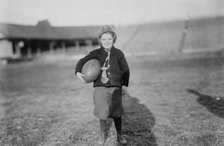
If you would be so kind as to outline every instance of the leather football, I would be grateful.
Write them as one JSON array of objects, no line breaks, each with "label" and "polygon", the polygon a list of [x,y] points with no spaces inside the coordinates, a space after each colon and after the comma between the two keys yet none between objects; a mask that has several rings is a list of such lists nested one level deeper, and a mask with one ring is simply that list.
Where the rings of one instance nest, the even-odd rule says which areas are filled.
[{"label": "leather football", "polygon": [[82,70],[83,71],[81,71],[84,76],[84,81],[85,79],[86,83],[90,83],[97,79],[99,76],[101,72],[101,66],[100,62],[96,59],[92,59],[88,61],[83,65]]}]

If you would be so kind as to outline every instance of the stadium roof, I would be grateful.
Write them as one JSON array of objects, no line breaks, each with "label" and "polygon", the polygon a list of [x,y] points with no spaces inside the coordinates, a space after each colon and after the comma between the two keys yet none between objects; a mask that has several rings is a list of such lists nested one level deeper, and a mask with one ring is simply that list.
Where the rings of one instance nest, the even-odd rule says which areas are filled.
[{"label": "stadium roof", "polygon": [[24,25],[10,24],[4,23],[0,23],[0,34],[2,34],[1,38],[10,39],[32,39],[59,40],[86,39],[95,39],[99,26],[89,26],[69,27],[55,27],[51,26],[49,22],[46,20],[42,21],[40,21],[36,26]]}]

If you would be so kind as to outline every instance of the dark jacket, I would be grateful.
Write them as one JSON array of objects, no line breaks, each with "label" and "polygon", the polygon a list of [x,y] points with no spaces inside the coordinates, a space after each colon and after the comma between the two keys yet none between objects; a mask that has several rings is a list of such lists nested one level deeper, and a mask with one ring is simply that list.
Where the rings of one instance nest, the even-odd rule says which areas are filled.
[{"label": "dark jacket", "polygon": [[[109,81],[105,84],[104,85],[101,81],[101,73],[100,75],[94,82],[93,86],[95,87],[99,86],[110,87],[120,87],[123,85],[128,86],[129,82],[129,78],[130,74],[128,65],[123,52],[120,50],[114,47],[112,47],[111,50],[110,59],[110,63],[109,61],[110,66],[108,70],[107,71],[107,75],[109,79]],[[103,47],[100,48],[92,51],[90,53],[83,58],[79,60],[76,66],[75,73],[76,74],[77,72],[81,72],[83,65],[88,61],[92,59],[96,59],[100,61],[102,67],[104,63],[107,56],[107,52],[105,51]]]}]

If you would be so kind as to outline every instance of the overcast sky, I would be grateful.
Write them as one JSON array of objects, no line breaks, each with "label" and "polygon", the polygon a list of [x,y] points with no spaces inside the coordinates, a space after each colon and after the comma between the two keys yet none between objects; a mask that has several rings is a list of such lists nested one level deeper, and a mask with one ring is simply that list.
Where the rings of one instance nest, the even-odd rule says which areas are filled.
[{"label": "overcast sky", "polygon": [[38,21],[46,19],[54,26],[63,26],[86,25],[95,25],[106,24],[121,25],[141,23],[146,23],[154,21],[161,21],[175,19],[185,19],[200,16],[211,16],[224,15],[224,0],[0,0],[0,22],[15,23],[19,24],[36,25]]}]

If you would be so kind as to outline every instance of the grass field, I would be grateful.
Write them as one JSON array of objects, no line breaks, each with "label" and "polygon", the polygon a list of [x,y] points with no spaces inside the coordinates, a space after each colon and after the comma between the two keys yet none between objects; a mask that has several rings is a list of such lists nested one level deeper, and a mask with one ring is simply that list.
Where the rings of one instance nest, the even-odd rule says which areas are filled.
[{"label": "grass field", "polygon": [[[129,94],[123,97],[123,103],[126,111],[123,117],[123,127],[125,136],[128,141],[128,146],[224,146],[224,95],[224,59],[221,54],[206,53],[206,54],[157,56],[127,57],[131,71]],[[7,66],[0,66],[0,85],[1,89],[0,96],[0,101],[1,105],[0,110],[1,115],[0,128],[0,146],[95,146],[98,135],[98,120],[92,115],[93,108],[92,93],[93,89],[91,84],[82,84],[74,75],[74,68],[77,60],[73,61],[45,62],[34,62],[15,64],[10,64]],[[115,132],[114,126],[112,125],[109,138],[106,144],[108,146],[116,145]]]}]

